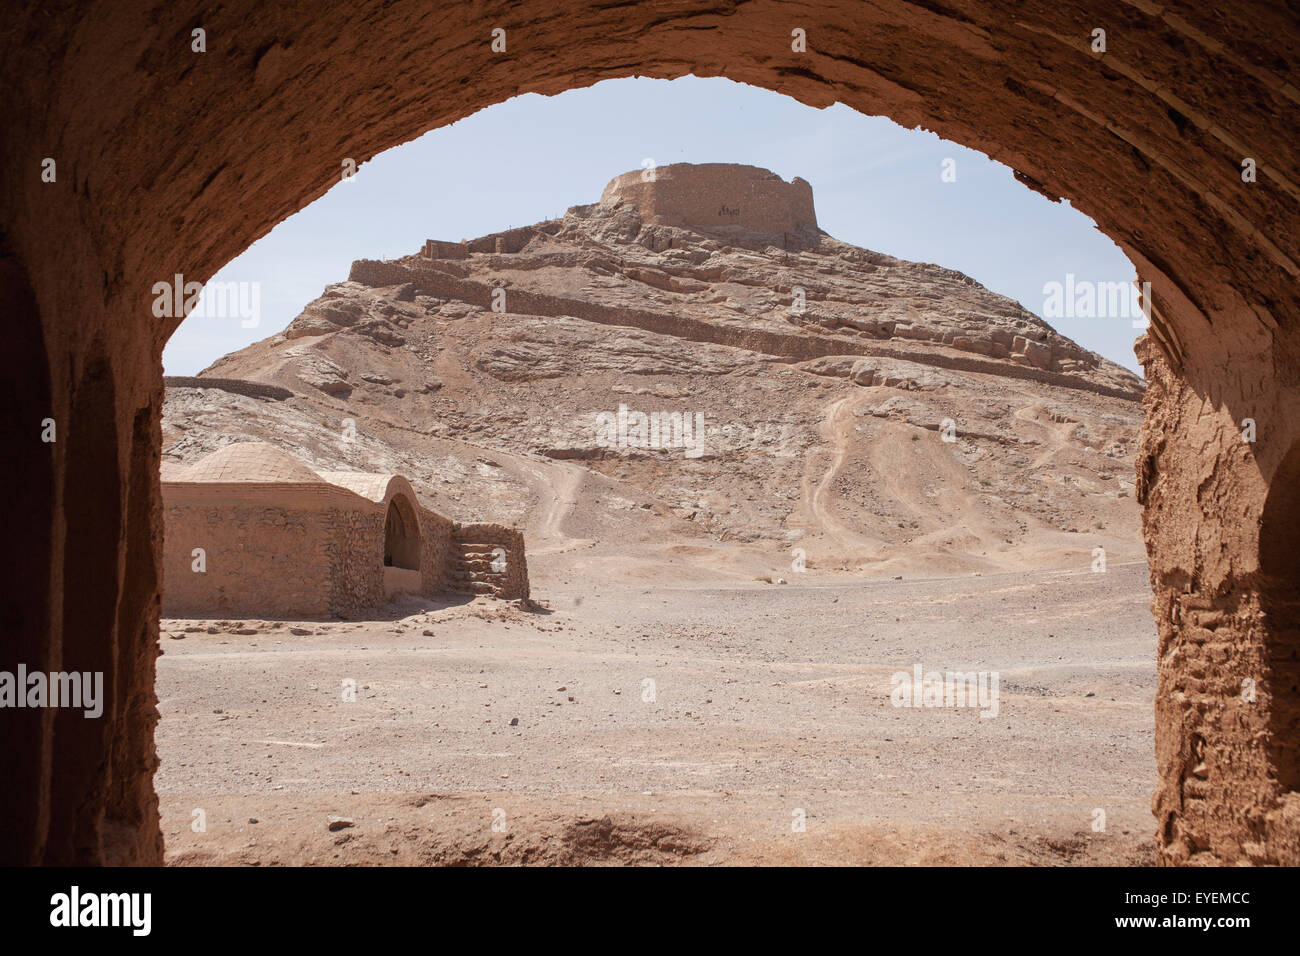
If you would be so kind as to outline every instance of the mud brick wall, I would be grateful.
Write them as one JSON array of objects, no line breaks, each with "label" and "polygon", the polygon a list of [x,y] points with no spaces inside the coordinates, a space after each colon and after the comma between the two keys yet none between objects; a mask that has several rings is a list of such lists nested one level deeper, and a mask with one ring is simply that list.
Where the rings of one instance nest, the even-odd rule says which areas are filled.
[{"label": "mud brick wall", "polygon": [[[241,488],[232,501],[229,489],[211,492],[220,498],[193,500],[194,488],[176,492],[165,505],[164,614],[169,616],[324,617],[357,618],[385,602],[383,560],[387,501],[373,502],[326,484],[294,489]],[[429,595],[448,586],[453,522],[436,513],[420,507],[421,559],[421,591]],[[207,572],[197,573],[189,570],[194,547],[206,548]],[[275,495],[266,502],[243,500],[247,495]]]},{"label": "mud brick wall", "polygon": [[453,539],[456,543],[485,544],[503,548],[506,553],[506,565],[500,597],[510,599],[527,599],[530,594],[523,533],[516,529],[492,523],[475,523],[454,526]]},{"label": "mud brick wall", "polygon": [[[871,7],[887,29],[864,29],[862,3],[828,0],[787,13],[783,4],[541,4],[519,9],[525,38],[500,57],[486,43],[491,17],[431,17],[415,3],[279,4],[271,17],[247,1],[211,6],[123,1],[20,10],[0,39],[0,86],[10,94],[0,152],[0,296],[6,318],[5,443],[12,480],[4,524],[15,556],[8,571],[6,661],[35,667],[109,670],[103,732],[69,738],[66,726],[30,709],[11,712],[0,739],[0,861],[31,864],[162,864],[163,841],[152,783],[164,504],[159,481],[163,387],[159,351],[181,319],[157,320],[148,308],[151,283],[179,271],[206,280],[281,221],[338,183],[341,142],[360,161],[524,92],[548,94],[623,76],[725,75],[821,107],[836,104],[928,130],[1005,161],[1026,186],[1091,216],[1153,286],[1153,336],[1169,359],[1148,402],[1139,476],[1161,642],[1156,734],[1158,843],[1162,862],[1300,862],[1294,683],[1281,668],[1294,658],[1295,612],[1256,615],[1253,602],[1266,600],[1254,543],[1279,464],[1300,439],[1300,198],[1294,185],[1300,114],[1294,107],[1295,9],[1279,3],[913,3],[890,0]],[[1192,699],[1180,689],[1216,686],[1188,668],[1247,678],[1259,653],[1264,670],[1255,712],[1243,712],[1221,692]],[[238,42],[238,55],[174,56],[176,38],[200,21]],[[1119,23],[1117,48],[1101,57],[1087,49],[1091,29]],[[1256,446],[1224,438],[1248,416],[1261,423]],[[60,182],[43,183],[34,170],[57,143]],[[139,35],[138,23],[157,24],[133,56],[107,38]],[[788,49],[792,14],[807,21],[808,52]],[[62,425],[58,443],[39,443],[36,424],[49,415]],[[1193,650],[1198,627],[1229,648]],[[1258,182],[1240,176],[1243,154],[1259,159]],[[81,189],[86,167],[113,171]],[[1201,799],[1187,776],[1210,781]]]},{"label": "mud brick wall", "polygon": [[714,230],[720,227],[738,227],[764,233],[794,232],[818,229],[812,189],[809,183],[798,177],[787,183],[778,176],[758,177],[740,172],[731,164],[664,165],[654,170],[654,179],[647,182],[645,170],[638,170],[622,174],[609,183],[600,200],[607,206],[621,199],[635,204],[645,222]]},{"label": "mud brick wall", "polygon": [[430,239],[425,242],[422,253],[426,258],[443,259],[453,259],[468,258],[469,250],[467,244]]},{"label": "mud brick wall", "polygon": [[[1300,767],[1295,746],[1300,727],[1296,688],[1300,683],[1300,567],[1300,428],[1300,396],[1280,402],[1257,389],[1256,380],[1244,375],[1230,383],[1248,394],[1244,398],[1222,383],[1216,401],[1178,376],[1162,351],[1148,338],[1138,349],[1151,383],[1138,463],[1135,498],[1141,503],[1153,591],[1151,606],[1159,632],[1155,738],[1159,782],[1153,801],[1163,862],[1195,865],[1300,864]],[[1243,442],[1241,420],[1248,414],[1259,422],[1256,442]],[[1216,513],[1232,520],[1213,521]]]},{"label": "mud brick wall", "polygon": [[[331,567],[327,544],[330,532],[316,514],[276,506],[170,505],[165,508],[165,534],[163,564],[162,614],[169,617],[320,617],[331,611]],[[206,572],[192,570],[193,548],[205,549]]]},{"label": "mud brick wall", "polygon": [[383,554],[385,509],[376,506],[372,509],[330,509],[320,515],[326,533],[324,546],[329,564],[325,580],[328,584],[329,612],[335,616],[349,618],[384,601],[383,574]]},{"label": "mud brick wall", "polygon": [[538,234],[538,230],[531,226],[526,226],[491,234],[470,241],[467,246],[469,252],[480,253],[492,253],[513,254],[519,252]]},{"label": "mud brick wall", "polygon": [[264,383],[238,379],[176,376],[168,376],[163,378],[165,387],[196,388],[210,388],[254,398],[268,398],[276,400],[284,400],[293,396],[293,391],[283,387]]},{"label": "mud brick wall", "polygon": [[451,546],[454,523],[450,519],[420,506],[419,515],[421,538],[421,554],[420,558],[422,586],[424,593],[429,594],[447,589],[450,582],[449,564],[452,552]]}]

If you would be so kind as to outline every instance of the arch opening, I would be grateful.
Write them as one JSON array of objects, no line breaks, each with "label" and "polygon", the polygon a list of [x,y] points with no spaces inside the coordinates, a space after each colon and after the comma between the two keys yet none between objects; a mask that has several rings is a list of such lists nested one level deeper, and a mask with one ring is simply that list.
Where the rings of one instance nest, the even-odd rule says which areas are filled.
[{"label": "arch opening", "polygon": [[421,547],[418,520],[414,509],[403,495],[395,495],[390,501],[385,520],[383,559],[384,566],[418,571],[420,567],[420,555]]},{"label": "arch opening", "polygon": [[[651,415],[652,425],[643,442],[660,454],[655,455],[668,463],[663,466],[674,472],[692,461],[688,454],[688,441],[681,440],[684,425],[693,439],[702,437],[702,432],[692,423],[696,414],[701,414],[710,425],[718,424],[727,433],[747,434],[746,420],[764,421],[762,410],[757,407],[746,407],[744,392],[721,384],[721,377],[711,381],[702,376],[685,389],[667,388],[664,395],[634,398],[624,396],[631,405],[633,413]],[[520,422],[532,416],[536,420],[570,420],[572,408],[562,401],[562,394],[545,393],[545,399],[535,400],[533,416],[518,415],[508,404],[508,397],[501,392],[483,390],[486,384],[480,381],[480,375],[466,359],[468,353],[456,347],[462,344],[460,328],[475,327],[476,320],[468,320],[463,316],[457,319],[444,319],[437,326],[423,324],[423,317],[409,329],[411,342],[437,341],[443,366],[465,365],[467,374],[458,379],[456,392],[476,396],[477,403],[494,409],[496,420],[492,427],[518,432]],[[798,568],[795,570],[790,558],[795,556],[786,554],[786,549],[779,549],[775,555],[768,555],[773,561],[757,569],[769,579],[764,584],[773,584],[771,579],[784,574],[796,583],[823,575],[839,566],[850,565],[869,561],[867,554],[873,547],[865,538],[859,539],[852,532],[846,532],[843,541],[837,535],[823,536],[818,532],[818,543],[811,545],[811,538],[801,538],[798,544],[809,545],[798,558]],[[578,522],[566,520],[570,510],[560,498],[553,499],[553,504],[544,495],[526,496],[523,500],[533,500],[539,503],[535,511],[540,514],[549,513],[555,520],[546,520],[552,526],[542,533],[547,536],[538,542],[537,538],[530,538],[530,543],[542,544],[542,550],[558,551],[561,557],[540,561],[542,567],[554,567],[575,558],[588,560],[600,560],[591,556],[590,549],[601,555],[608,553],[598,549],[609,544],[610,540],[619,537],[602,528],[600,535],[587,522],[580,533],[577,528]],[[925,471],[929,462],[940,470],[942,480],[951,481],[955,485],[962,481],[961,468],[953,461],[950,452],[956,450],[956,442],[951,445],[924,428],[915,429],[894,428],[872,436],[877,440],[871,443],[881,447],[903,447],[913,460],[908,465],[904,483],[910,482],[918,472]],[[810,512],[803,517],[810,526],[819,524],[819,514],[842,507],[848,498],[865,489],[855,483],[843,497],[834,489],[838,483],[849,484],[851,473],[866,471],[856,453],[863,449],[856,443],[852,453],[846,452],[843,466],[832,461],[810,463],[816,470],[807,490],[808,498],[816,497],[816,502],[809,501]],[[902,524],[895,519],[902,517],[902,512],[893,515],[893,519],[883,523],[900,530],[884,531],[899,538],[919,532],[920,535],[932,534],[941,535],[945,526],[959,526],[962,521],[972,518],[969,510],[963,515],[959,507],[947,508],[946,495],[938,494],[935,499],[927,499],[924,505],[912,502],[899,502],[899,508],[906,508],[906,516],[917,520],[907,531],[902,531]],[[691,586],[698,586],[710,579],[707,568],[692,568],[689,561],[681,561],[653,571],[644,566],[637,567],[636,574],[644,573],[647,580],[651,579],[651,574],[660,575],[652,579],[663,585],[665,594],[678,592],[681,605],[688,609],[692,603]],[[473,465],[476,473],[493,475],[492,482],[461,482],[456,489],[456,500],[461,506],[481,511],[480,500],[475,500],[471,491],[464,486],[478,486],[480,495],[485,488],[488,497],[509,498],[501,489],[502,481],[498,481],[503,460],[493,455],[487,460],[476,461]],[[873,403],[868,401],[874,395],[878,401],[882,397],[882,392],[861,392],[853,395],[848,404],[842,407],[842,413],[835,414],[827,424],[848,444],[852,439],[847,435],[854,430],[853,423],[865,419],[868,423],[872,419],[865,412]],[[472,240],[467,244],[481,253],[496,256],[496,262],[504,268],[523,268],[529,261],[522,244],[501,241],[502,237]],[[1130,402],[1123,417],[1122,428],[1114,428],[1114,422],[1090,418],[1085,424],[1094,442],[1109,448],[1110,442],[1101,439],[1103,434],[1111,440],[1121,431],[1126,445],[1136,433],[1138,419],[1136,406]],[[504,564],[504,553],[466,531],[462,536],[469,562],[483,566],[486,572],[497,575],[503,572],[493,567],[499,559]],[[372,291],[364,293],[367,296],[376,297],[372,300],[380,313],[386,309],[412,309],[412,311],[420,311],[411,305],[411,301],[430,297],[433,290],[418,284],[405,291],[393,294],[391,299],[382,293]],[[399,406],[398,399],[381,391],[365,380],[353,381],[355,387],[349,398],[357,403],[357,408],[366,412],[381,405]],[[580,491],[572,482],[579,469],[568,465],[545,469],[539,462],[532,471],[541,473],[541,484],[551,484],[556,491]],[[686,229],[675,235],[674,255],[690,257],[698,250],[694,248],[700,242],[716,242],[718,240],[704,235],[707,232],[707,223],[695,225],[704,231]],[[654,529],[649,533],[661,535],[655,544],[667,543],[671,547],[681,540],[670,535],[661,523],[655,526],[648,516],[632,510],[631,517],[639,519],[622,527],[628,533],[618,543],[625,546],[635,536],[638,525],[644,524]],[[510,299],[518,316],[503,320],[503,325],[524,325],[524,313],[535,316],[527,321],[530,325],[548,324],[556,327],[563,321],[567,325],[576,325],[576,320],[555,319],[548,321],[536,317],[543,314],[541,311],[534,313],[528,311],[528,302],[515,300],[513,294]],[[616,592],[621,581],[614,583],[607,580],[603,588],[603,600],[595,602],[590,595],[583,600],[588,610],[595,605],[598,608],[593,617],[603,613],[611,602],[609,595]],[[595,199],[601,183],[586,184],[583,191],[567,194],[559,191],[553,194],[566,197],[563,205],[582,204],[582,199]],[[1034,412],[1032,417],[1043,420],[1027,427],[1034,429],[1038,440],[1044,439],[1059,429],[1061,423],[1050,420],[1050,417]],[[900,642],[918,660],[926,661],[927,665],[934,660],[931,655],[921,653],[920,649],[924,645],[919,635],[909,635],[909,639]],[[633,249],[638,243],[625,243],[618,251],[607,248],[606,255],[619,258],[632,252],[637,255],[654,255],[660,250],[644,247]],[[403,390],[420,394],[422,388],[429,383],[421,381],[414,370],[406,370],[401,384]],[[489,443],[498,444],[502,451],[508,443],[508,435],[496,434],[490,428],[487,434],[464,434],[465,441],[488,438]],[[1130,510],[1127,516],[1127,538],[1130,546],[1136,546],[1136,509],[1132,508],[1131,498],[1124,502]],[[305,344],[295,335],[296,328],[278,337],[298,355],[311,347]],[[795,644],[808,630],[814,630],[811,620],[790,621],[789,634],[796,636]],[[388,508],[388,532],[395,533],[400,525],[402,515],[393,501]],[[1140,623],[1150,627],[1149,615],[1141,601],[1129,601],[1128,604],[1136,607],[1136,613],[1128,615]],[[1129,792],[1126,796],[1131,805],[1138,808],[1137,813],[1144,813],[1149,789],[1139,795]],[[816,244],[810,242],[804,252],[812,260],[826,263],[830,270],[831,264],[838,264],[828,252],[824,259],[816,254]],[[985,680],[979,686],[989,690],[989,672],[987,670],[962,672],[964,679],[968,675],[971,681]],[[659,790],[662,786],[673,787],[672,774],[647,779],[645,785]],[[1148,786],[1151,767],[1135,768],[1130,776],[1135,781],[1142,781],[1138,786]],[[760,502],[756,507],[765,509],[782,504],[779,496],[754,495]],[[873,266],[885,271],[888,251],[875,255],[863,252]],[[967,685],[941,676],[938,680],[956,694],[958,687],[964,701]],[[916,690],[915,700],[920,701],[926,692],[920,689],[921,683],[933,688],[935,685],[932,671],[927,670]],[[441,414],[438,421],[453,433],[459,434],[458,427],[461,424],[455,417]],[[1140,552],[1134,547],[1133,553],[1121,555],[1112,549],[1111,561],[1130,558],[1133,565],[1140,563]],[[521,393],[537,387],[535,383],[524,380],[512,384],[509,389]],[[421,496],[435,494],[438,487],[423,486],[418,479],[411,482]],[[340,300],[349,301],[327,289],[330,298],[325,300],[332,312],[341,304]],[[655,631],[662,621],[642,619],[640,630]],[[461,279],[469,279],[470,267],[467,259],[459,259],[448,266],[454,268],[457,262],[465,272]],[[444,469],[426,476],[429,481],[441,485],[447,473]],[[971,550],[971,546],[965,542],[943,542],[943,546],[963,551]],[[819,405],[818,413],[810,414],[805,424],[820,422],[827,409]],[[926,393],[920,391],[894,392],[896,398],[903,398],[906,395],[919,400]],[[670,168],[665,174],[665,182],[671,176],[688,177],[686,170]],[[1061,761],[1077,769],[1085,762],[1071,755]],[[783,484],[787,489],[799,485],[799,476],[792,473]],[[613,400],[608,407],[610,414],[616,415],[618,400],[615,395],[607,394],[604,398]],[[1057,591],[1043,601],[1050,607],[1065,596]],[[490,349],[493,340],[485,333],[477,345],[482,349]],[[736,232],[727,233],[731,242],[746,242],[746,236]],[[402,261],[385,263],[391,268],[414,266],[419,264]],[[1058,639],[1069,644],[1072,632],[1057,630]],[[938,405],[932,405],[935,421],[940,421],[945,413]],[[753,576],[746,583],[751,590],[764,591]],[[587,370],[587,378],[599,374],[599,368],[593,361]],[[736,255],[753,257],[764,250],[762,246]],[[1076,567],[1087,569],[1088,558],[1077,555]],[[879,460],[873,462],[875,476],[880,474],[886,463]],[[711,216],[719,208],[714,202],[702,207]],[[1151,730],[1149,717],[1145,713],[1146,726],[1140,729],[1149,738]],[[515,282],[512,293],[526,293],[522,282]],[[942,401],[950,405],[961,403],[951,393]],[[961,583],[950,579],[945,585],[950,588],[961,588]],[[440,388],[436,394],[445,399],[451,389]],[[978,490],[993,493],[991,483],[981,485]],[[568,382],[554,386],[561,393],[568,390]],[[1140,578],[1140,573],[1136,568],[1129,569],[1133,580]],[[977,692],[971,682],[970,701],[976,700]],[[570,224],[580,233],[587,223]],[[1021,184],[1009,183],[1014,190],[1025,192]],[[786,239],[792,246],[797,236],[791,232]],[[529,307],[545,307],[545,302],[533,301]],[[1031,195],[1029,198],[1036,203],[1046,204],[1046,201]],[[790,456],[790,460],[803,464],[802,456]],[[1087,650],[1078,655],[1086,667]],[[608,260],[604,267],[608,273],[613,268],[613,262]],[[189,441],[195,441],[200,436],[188,431]],[[1140,658],[1140,651],[1131,656],[1135,666]],[[863,379],[869,385],[875,383],[875,375]],[[694,622],[673,622],[677,626],[691,626]],[[683,412],[683,406],[699,410],[688,414]],[[385,280],[377,288],[394,288]],[[353,300],[364,294],[353,288]],[[629,617],[622,617],[623,627],[629,627]],[[622,574],[616,572],[608,576],[609,578],[622,578]],[[368,359],[363,367],[371,368],[375,363]],[[744,621],[746,627],[756,623],[752,618]],[[707,509],[702,505],[698,512],[702,518]],[[377,386],[380,390],[392,388],[384,383]],[[1093,512],[1092,519],[1104,517],[1099,512]],[[855,392],[851,387],[844,390],[845,396]],[[844,236],[834,236],[835,240],[848,242]],[[354,281],[354,286],[366,285],[360,279]],[[162,736],[166,745],[171,745],[166,733]],[[266,332],[276,331],[281,325],[278,323]],[[816,759],[814,754],[805,754],[804,759]],[[659,386],[664,384],[657,376],[653,381]],[[691,396],[689,405],[686,405],[684,396],[688,394]],[[634,449],[642,438],[631,441]],[[363,431],[370,434],[371,428],[362,425]],[[1141,770],[1147,770],[1148,778],[1142,778]],[[508,235],[505,238],[519,240],[517,235]],[[339,338],[346,340],[350,333],[343,333]],[[391,548],[386,563],[392,563]],[[952,651],[963,656],[965,652],[960,649]],[[812,378],[807,379],[813,385],[820,385]],[[1118,507],[1105,517],[1113,517]],[[617,556],[614,560],[623,561],[625,556]],[[602,352],[593,352],[591,356],[604,355]],[[805,410],[805,405],[798,403],[801,412]],[[754,512],[746,511],[743,513],[746,518]],[[740,619],[729,617],[729,624]],[[695,499],[684,492],[681,497]],[[618,511],[627,500],[621,499]],[[250,370],[254,367],[251,364],[242,367]],[[229,374],[241,374],[238,368]],[[789,588],[787,593],[794,593],[796,588]],[[711,780],[697,782],[711,785]],[[1090,523],[1089,532],[1097,529]],[[1011,621],[1006,619],[1004,626],[1010,626]],[[1028,406],[1024,408],[1027,413],[1033,412]],[[980,547],[973,548],[977,557]],[[449,312],[456,313],[462,310],[450,309]],[[740,352],[739,345],[730,346]],[[539,343],[536,347],[539,352],[543,348]],[[742,521],[738,517],[735,522],[738,526]],[[318,286],[313,292],[313,295],[321,290]],[[645,589],[637,587],[638,595]],[[682,548],[683,552],[689,548],[689,544]],[[992,523],[982,522],[987,528]],[[711,490],[720,493],[716,486]],[[679,499],[674,499],[673,504],[679,503]],[[893,384],[901,386],[901,380]],[[576,562],[571,567],[580,567]],[[342,278],[341,274],[331,278]],[[698,450],[703,452],[706,449],[699,447]],[[1110,613],[1116,613],[1112,606]],[[983,640],[982,634],[976,640]],[[844,581],[837,582],[843,587]],[[647,297],[646,305],[651,304]],[[475,235],[473,232],[468,233],[471,236]]]}]

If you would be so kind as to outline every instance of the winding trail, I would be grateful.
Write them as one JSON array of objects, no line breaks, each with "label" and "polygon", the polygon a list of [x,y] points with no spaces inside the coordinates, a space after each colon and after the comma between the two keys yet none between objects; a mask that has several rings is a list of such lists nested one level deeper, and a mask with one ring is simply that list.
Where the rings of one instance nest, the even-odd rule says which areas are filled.
[{"label": "winding trail", "polygon": [[540,498],[544,489],[550,489],[552,495],[537,531],[549,542],[541,547],[529,547],[529,553],[538,555],[557,553],[593,545],[592,539],[570,537],[564,530],[564,525],[576,506],[582,489],[589,474],[586,468],[569,463],[557,461],[547,466],[548,475],[529,464],[524,467],[537,479]]},{"label": "winding trail", "polygon": [[869,389],[859,395],[851,395],[831,403],[818,430],[831,444],[831,462],[814,486],[812,475],[813,460],[825,451],[824,445],[810,450],[801,484],[800,518],[809,534],[821,533],[832,539],[836,545],[852,554],[865,548],[875,552],[882,542],[865,536],[841,522],[834,514],[830,502],[833,483],[848,457],[855,430],[855,409],[873,397]]},{"label": "winding trail", "polygon": [[1070,438],[1078,427],[1078,422],[1073,421],[1046,425],[1037,417],[1046,410],[1046,402],[1022,392],[1030,403],[1015,410],[1012,415],[1016,420],[1031,425],[1045,434],[1049,441],[1045,444],[1041,453],[1030,463],[1029,468],[1036,469],[1052,464],[1057,454],[1063,451],[1077,451],[1077,446],[1070,442]]}]

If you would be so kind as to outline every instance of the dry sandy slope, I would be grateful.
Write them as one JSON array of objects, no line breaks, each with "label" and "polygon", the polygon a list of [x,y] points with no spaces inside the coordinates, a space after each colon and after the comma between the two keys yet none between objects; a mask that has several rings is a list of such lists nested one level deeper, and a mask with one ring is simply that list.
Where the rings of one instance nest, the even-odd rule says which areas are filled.
[{"label": "dry sandy slope", "polygon": [[[591,440],[587,409],[674,404],[620,392],[619,376],[515,386],[492,400],[441,415],[439,423],[460,422],[462,438],[436,437],[385,406],[321,409],[321,400],[268,402],[212,389],[168,389],[165,435],[170,456],[186,462],[230,441],[263,440],[283,445],[319,469],[394,471],[408,475],[427,504],[457,519],[516,522],[525,532],[531,552],[616,541],[623,548],[662,550],[668,542],[712,551],[725,544],[729,562],[740,561],[746,576],[788,568],[794,548],[803,549],[810,567],[833,568],[864,576],[1087,566],[1099,546],[1115,561],[1142,557],[1127,449],[1136,428],[1138,409],[1129,402],[985,377],[933,393],[858,386],[789,369],[752,377],[701,380],[689,400],[711,422],[735,422],[745,441],[695,461],[680,454],[627,454],[583,461],[555,460],[511,430],[511,422],[544,420]],[[359,424],[356,442],[341,441],[336,426],[349,415]],[[936,427],[949,415],[958,422],[955,442],[944,442]],[[495,410],[481,430],[468,428],[464,417]],[[639,390],[683,387],[680,378],[637,386]]]}]

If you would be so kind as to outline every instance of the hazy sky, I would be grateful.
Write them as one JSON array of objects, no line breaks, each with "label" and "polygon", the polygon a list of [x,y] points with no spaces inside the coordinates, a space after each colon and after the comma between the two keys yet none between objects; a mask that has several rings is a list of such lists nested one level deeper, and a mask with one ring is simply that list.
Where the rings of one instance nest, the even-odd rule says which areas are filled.
[{"label": "hazy sky", "polygon": [[[954,268],[1043,316],[1045,283],[1077,280],[1129,283],[1135,271],[1116,245],[1068,203],[1054,204],[1015,181],[1009,168],[927,132],[906,130],[883,118],[864,116],[842,105],[816,111],[782,95],[721,79],[683,78],[675,81],[624,78],[549,98],[528,93],[377,156],[310,206],[285,221],[221,270],[214,280],[260,283],[259,324],[246,329],[241,319],[190,315],[170,341],[163,356],[167,375],[192,375],[220,356],[281,331],[328,283],[346,280],[353,259],[391,257],[417,252],[426,238],[459,240],[556,217],[569,206],[597,201],[606,181],[651,159],[659,165],[678,162],[734,162],[769,168],[787,180],[798,175],[812,183],[820,228],[837,238],[882,253]],[[1059,332],[1140,374],[1131,349],[1136,333],[1129,318],[1047,318]],[[955,181],[945,182],[941,175],[947,159],[955,160]]]}]

